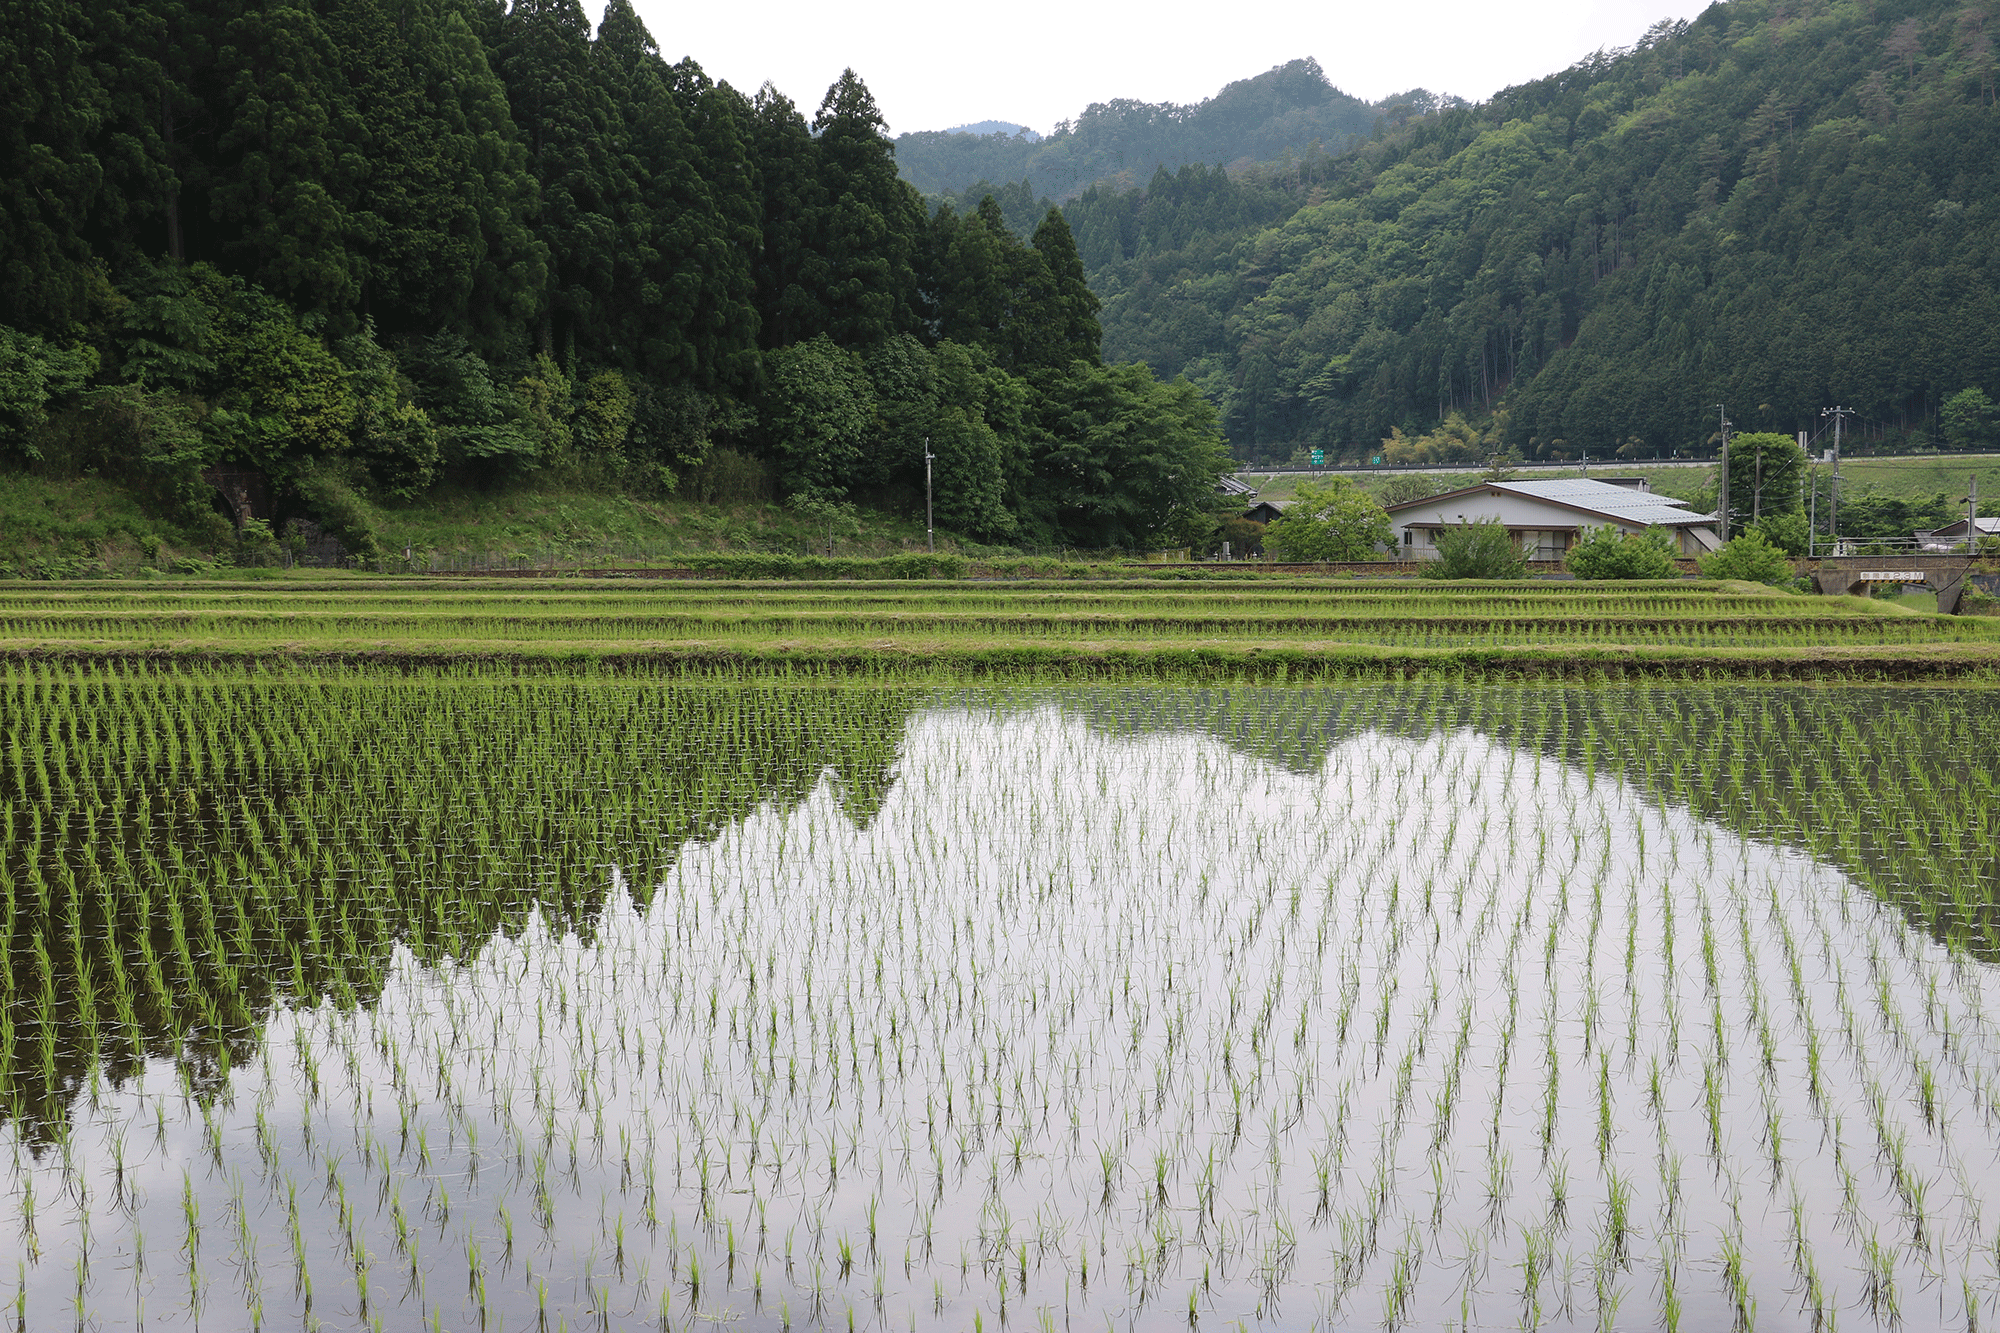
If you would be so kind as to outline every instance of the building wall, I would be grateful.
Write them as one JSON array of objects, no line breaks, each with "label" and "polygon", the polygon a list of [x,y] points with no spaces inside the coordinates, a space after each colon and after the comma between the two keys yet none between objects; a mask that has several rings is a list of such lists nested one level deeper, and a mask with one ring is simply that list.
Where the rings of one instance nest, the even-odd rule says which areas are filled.
[{"label": "building wall", "polygon": [[[1398,550],[1408,559],[1435,559],[1434,528],[1415,527],[1411,525],[1489,521],[1497,518],[1515,533],[1532,559],[1558,560],[1585,528],[1609,524],[1630,535],[1646,531],[1645,524],[1598,518],[1530,497],[1500,493],[1483,493],[1456,497],[1434,505],[1417,505],[1390,515]],[[1693,528],[1669,530],[1676,556],[1695,556],[1713,548],[1698,539]]]},{"label": "building wall", "polygon": [[[1437,557],[1431,529],[1413,528],[1412,524],[1453,524],[1497,519],[1516,532],[1526,548],[1534,533],[1531,558],[1559,559],[1581,528],[1594,525],[1589,516],[1529,497],[1491,493],[1458,496],[1434,506],[1420,505],[1390,515],[1398,548],[1411,558],[1427,559]],[[1642,531],[1641,525],[1616,524],[1626,532]]]}]

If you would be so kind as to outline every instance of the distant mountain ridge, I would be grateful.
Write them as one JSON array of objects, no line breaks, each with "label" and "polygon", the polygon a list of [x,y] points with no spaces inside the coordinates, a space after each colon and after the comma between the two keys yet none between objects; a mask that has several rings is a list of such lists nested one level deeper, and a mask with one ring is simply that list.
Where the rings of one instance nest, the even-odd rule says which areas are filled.
[{"label": "distant mountain ridge", "polygon": [[1238,164],[1279,159],[1288,151],[1303,156],[1317,143],[1321,152],[1341,152],[1370,133],[1379,119],[1394,123],[1461,102],[1419,89],[1371,105],[1334,88],[1315,59],[1304,58],[1229,84],[1214,96],[1192,106],[1121,99],[1089,105],[1075,120],[1059,123],[1050,135],[1037,141],[1002,130],[988,133],[929,131],[906,133],[894,140],[900,172],[926,195],[956,195],[981,182],[1028,182],[1031,193],[1059,200],[1073,198],[1094,184],[1105,183],[1127,187],[1144,183],[1161,167],[1171,172],[1188,163]]},{"label": "distant mountain ridge", "polygon": [[1039,143],[1044,136],[1028,127],[1012,122],[989,119],[951,127],[941,133],[959,135],[969,134],[977,136],[1000,135],[1025,138],[1032,143]]},{"label": "distant mountain ridge", "polygon": [[1662,21],[1628,49],[1598,53],[1566,70],[1369,138],[1349,152],[1224,172],[1192,165],[1125,189],[1102,183],[1063,205],[1103,311],[1104,356],[1184,373],[1218,405],[1239,458],[1281,458],[1312,445],[1370,457],[1393,430],[1408,437],[1401,461],[1482,460],[1506,446],[1533,458],[1650,457],[1709,444],[1723,403],[1738,430],[1819,430],[1834,403],[1859,412],[1845,427],[1851,447],[1921,447],[1931,440],[2000,443],[2000,419],[1942,409],[1966,389],[2000,397],[2000,2],[1987,0],[1723,0],[1690,22]]}]

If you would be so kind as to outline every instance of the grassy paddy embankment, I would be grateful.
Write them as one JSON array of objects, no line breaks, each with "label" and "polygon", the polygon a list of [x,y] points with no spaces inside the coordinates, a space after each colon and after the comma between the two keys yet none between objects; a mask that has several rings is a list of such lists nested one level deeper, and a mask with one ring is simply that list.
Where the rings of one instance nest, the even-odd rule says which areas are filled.
[{"label": "grassy paddy embankment", "polygon": [[0,651],[18,657],[113,661],[133,659],[569,663],[903,677],[962,674],[1058,678],[1100,677],[1287,678],[1410,670],[1899,677],[1983,675],[2000,668],[2000,619],[1933,616],[1871,599],[1798,597],[1743,584],[1533,582],[1477,584],[1305,579],[1204,587],[1136,581],[1071,584],[966,581],[790,583],[424,580],[339,578],[233,583],[12,585],[0,592]]}]

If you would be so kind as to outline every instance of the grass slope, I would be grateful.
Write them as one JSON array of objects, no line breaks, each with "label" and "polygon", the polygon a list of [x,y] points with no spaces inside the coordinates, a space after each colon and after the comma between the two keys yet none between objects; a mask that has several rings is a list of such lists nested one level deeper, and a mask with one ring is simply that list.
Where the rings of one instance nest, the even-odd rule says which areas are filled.
[{"label": "grass slope", "polygon": [[[1844,496],[1871,494],[1914,500],[1924,499],[1942,492],[1954,498],[1965,495],[1968,479],[1977,474],[1980,495],[1988,499],[2000,498],[2000,457],[1983,455],[1966,457],[1927,455],[1843,459],[1840,466]],[[1647,478],[1653,491],[1689,501],[1705,492],[1712,498],[1715,481],[1713,465],[1626,463],[1615,460],[1590,464],[1590,477],[1639,476]],[[1292,499],[1300,481],[1312,479],[1310,473],[1253,474],[1251,479],[1261,499]],[[1476,484],[1484,474],[1477,468],[1453,473],[1440,472],[1423,474],[1440,492]],[[1550,480],[1584,476],[1581,468],[1536,468],[1517,471],[1511,480]],[[1405,474],[1393,472],[1359,473],[1343,472],[1377,493],[1392,477]],[[1827,471],[1822,467],[1820,482],[1824,499]]]}]

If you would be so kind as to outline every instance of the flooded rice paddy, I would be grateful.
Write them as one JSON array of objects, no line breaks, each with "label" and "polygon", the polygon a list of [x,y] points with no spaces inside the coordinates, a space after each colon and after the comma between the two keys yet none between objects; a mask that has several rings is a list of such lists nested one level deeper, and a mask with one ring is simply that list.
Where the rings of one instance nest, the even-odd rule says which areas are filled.
[{"label": "flooded rice paddy", "polygon": [[2000,834],[1990,756],[2000,695],[1950,690],[1373,684],[1296,690],[855,691],[544,678],[101,674],[53,668],[0,681],[8,974],[0,1034],[0,1305],[22,1328],[387,1329],[809,1328],[1963,1328],[2000,1315],[2000,1005],[1992,915]]}]

